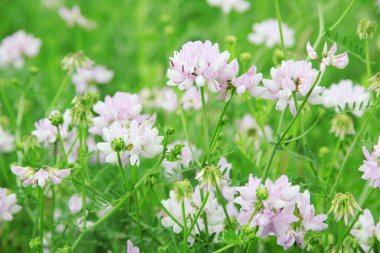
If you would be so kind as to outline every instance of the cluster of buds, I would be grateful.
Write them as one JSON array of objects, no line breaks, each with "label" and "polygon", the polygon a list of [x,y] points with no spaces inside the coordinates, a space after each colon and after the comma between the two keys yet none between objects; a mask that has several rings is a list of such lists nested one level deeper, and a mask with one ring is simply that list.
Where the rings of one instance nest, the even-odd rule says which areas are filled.
[{"label": "cluster of buds", "polygon": [[378,72],[368,80],[370,84],[369,90],[375,91],[376,93],[380,93],[380,72]]},{"label": "cluster of buds", "polygon": [[351,192],[344,193],[346,194],[340,193],[336,194],[336,195],[333,200],[331,208],[329,212],[333,214],[336,221],[338,222],[343,218],[344,218],[344,222],[347,226],[349,217],[353,217],[355,214],[355,210],[361,210],[360,206],[359,206]]},{"label": "cluster of buds", "polygon": [[49,119],[52,124],[52,125],[57,127],[63,124],[64,123],[64,119],[62,113],[60,111],[54,110],[56,111],[52,111],[49,116]]},{"label": "cluster of buds", "polygon": [[357,34],[361,40],[372,39],[377,27],[377,25],[374,21],[364,18],[362,19],[361,19],[357,27]]},{"label": "cluster of buds", "polygon": [[99,94],[95,92],[87,92],[83,95],[78,95],[72,100],[73,107],[71,110],[71,114],[73,122],[75,125],[87,128],[88,127],[92,124],[93,115],[92,110],[93,105],[97,102],[99,98]]},{"label": "cluster of buds", "polygon": [[195,178],[199,181],[200,181],[202,187],[207,187],[208,190],[213,189],[216,187],[220,187],[220,186],[222,182],[222,174],[219,168],[213,165],[208,165],[201,170]]},{"label": "cluster of buds", "polygon": [[62,67],[63,69],[69,71],[67,72],[72,73],[74,72],[79,68],[88,67],[88,66],[93,64],[93,61],[84,54],[84,53],[80,51],[78,52],[70,53],[64,57],[62,61],[61,60]]}]

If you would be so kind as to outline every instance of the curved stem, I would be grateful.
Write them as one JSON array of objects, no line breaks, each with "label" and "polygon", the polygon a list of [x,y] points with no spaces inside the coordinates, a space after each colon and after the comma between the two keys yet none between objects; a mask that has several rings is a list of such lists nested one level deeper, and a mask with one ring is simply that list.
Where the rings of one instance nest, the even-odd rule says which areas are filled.
[{"label": "curved stem", "polygon": [[281,44],[283,51],[285,60],[287,59],[287,55],[286,46],[285,46],[283,33],[282,22],[281,15],[280,11],[279,4],[278,0],[274,0],[275,10],[278,23],[279,30],[280,36]]},{"label": "curved stem", "polygon": [[210,191],[208,191],[201,204],[201,206],[197,213],[196,214],[193,221],[192,222],[190,226],[187,234],[186,239],[187,241],[187,239],[190,235],[199,217],[203,211],[204,208],[206,204],[210,194]]},{"label": "curved stem", "polygon": [[351,9],[356,1],[357,0],[352,0],[348,6],[337,21],[328,29],[330,31],[335,29],[345,17]]},{"label": "curved stem", "polygon": [[235,244],[229,244],[225,246],[224,247],[217,250],[212,253],[219,253],[224,251],[235,246]]}]

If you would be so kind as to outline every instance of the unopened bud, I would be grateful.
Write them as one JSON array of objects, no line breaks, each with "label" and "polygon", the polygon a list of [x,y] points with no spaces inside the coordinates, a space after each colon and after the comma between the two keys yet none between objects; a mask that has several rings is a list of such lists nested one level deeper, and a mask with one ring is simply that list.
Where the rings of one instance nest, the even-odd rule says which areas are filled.
[{"label": "unopened bud", "polygon": [[235,46],[237,41],[236,37],[232,35],[229,35],[225,37],[225,43],[229,46]]},{"label": "unopened bud", "polygon": [[71,247],[66,245],[62,248],[58,248],[56,252],[59,253],[72,253],[73,251]]},{"label": "unopened bud", "polygon": [[320,148],[318,154],[319,157],[323,157],[327,155],[330,151],[328,147],[324,146]]},{"label": "unopened bud", "polygon": [[372,39],[377,27],[377,25],[374,21],[363,18],[364,19],[361,19],[357,27],[357,33],[359,37],[361,40],[368,39]]},{"label": "unopened bud", "polygon": [[380,93],[380,72],[378,72],[368,80],[370,84],[369,90],[375,91],[376,93]]},{"label": "unopened bud", "polygon": [[273,58],[273,62],[275,66],[279,66],[281,63],[285,58],[284,53],[282,49],[276,48],[273,53],[272,60]]},{"label": "unopened bud", "polygon": [[193,193],[193,188],[189,180],[186,179],[175,183],[174,187],[175,197],[178,202],[181,202],[185,200],[186,199],[190,199]]},{"label": "unopened bud", "polygon": [[258,199],[262,201],[267,199],[269,196],[268,189],[265,187],[260,187],[256,189],[256,195]]},{"label": "unopened bud", "polygon": [[79,68],[90,67],[93,63],[83,52],[79,51],[80,52],[71,53],[65,56],[61,62],[63,69],[69,71],[69,73],[71,73],[75,71]]},{"label": "unopened bud", "polygon": [[348,115],[344,113],[339,113],[341,114],[338,114],[332,119],[330,132],[334,134],[334,135],[342,140],[343,140],[345,136],[355,134],[355,132],[352,118]]},{"label": "unopened bud", "polygon": [[246,63],[250,61],[252,57],[252,55],[248,52],[244,52],[240,54],[240,60],[242,63]]},{"label": "unopened bud", "polygon": [[31,239],[29,243],[29,246],[33,253],[34,252],[40,252],[42,248],[42,243],[39,237],[38,237]]},{"label": "unopened bud", "polygon": [[119,137],[121,138],[116,138],[112,140],[111,144],[112,150],[118,153],[123,152],[126,150],[126,145],[123,139],[123,138]]},{"label": "unopened bud", "polygon": [[228,124],[229,120],[229,117],[227,115],[223,115],[221,122],[222,127],[223,126],[227,124]]},{"label": "unopened bud", "polygon": [[169,135],[173,135],[175,132],[175,128],[173,126],[169,125],[165,127],[165,134],[169,136]]},{"label": "unopened bud", "polygon": [[55,127],[62,125],[64,123],[64,119],[62,114],[61,113],[61,112],[54,110],[56,111],[52,111],[49,116],[49,119],[53,126],[57,126]]},{"label": "unopened bud", "polygon": [[220,168],[217,167],[213,165],[209,165],[209,166],[204,167],[198,174],[196,177],[197,180],[200,181],[200,182],[202,186],[206,186],[209,189],[211,189],[215,187],[219,187],[221,185],[222,175]]}]

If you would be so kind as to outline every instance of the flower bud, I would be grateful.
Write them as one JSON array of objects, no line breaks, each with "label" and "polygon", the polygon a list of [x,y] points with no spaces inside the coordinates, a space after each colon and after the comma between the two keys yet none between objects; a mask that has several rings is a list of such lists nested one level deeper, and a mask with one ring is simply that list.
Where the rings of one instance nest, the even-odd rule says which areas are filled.
[{"label": "flower bud", "polygon": [[118,153],[122,152],[126,150],[126,145],[123,139],[124,138],[116,138],[112,140],[111,144],[112,150]]},{"label": "flower bud", "polygon": [[49,119],[52,124],[52,125],[57,127],[63,124],[64,123],[64,119],[62,114],[60,113],[62,112],[56,111],[52,111],[49,116]]},{"label": "flower bud", "polygon": [[175,132],[175,128],[173,126],[169,125],[165,127],[165,134],[169,136],[169,135],[173,135]]},{"label": "flower bud", "polygon": [[39,71],[38,67],[34,66],[33,66],[29,68],[29,73],[32,75],[36,75]]},{"label": "flower bud", "polygon": [[361,19],[357,27],[357,33],[359,37],[361,40],[368,39],[372,39],[377,27],[377,25],[374,21],[364,18],[362,19]]},{"label": "flower bud", "polygon": [[320,148],[318,154],[319,157],[323,157],[327,155],[330,151],[328,147],[324,146]]},{"label": "flower bud", "polygon": [[164,34],[167,35],[172,35],[174,32],[175,31],[173,26],[171,25],[166,25],[164,28]]},{"label": "flower bud", "polygon": [[147,176],[144,183],[146,183],[144,184],[150,187],[152,187],[158,182],[159,174],[158,172],[154,172],[156,173],[152,173]]},{"label": "flower bud", "polygon": [[6,128],[7,127],[8,127],[10,122],[8,117],[4,115],[0,115],[0,126],[2,126]]},{"label": "flower bud", "polygon": [[29,246],[32,252],[41,252],[42,247],[42,243],[39,237],[37,237],[32,239],[31,239],[29,243]]},{"label": "flower bud", "polygon": [[92,65],[93,63],[83,52],[79,51],[80,52],[71,53],[65,56],[61,62],[62,66],[63,69],[69,71],[69,73],[71,73],[75,71],[79,68],[88,67]]},{"label": "flower bud", "polygon": [[339,139],[343,140],[345,136],[355,134],[355,132],[352,118],[348,115],[344,113],[340,113],[342,114],[338,114],[332,119],[330,132],[334,134],[335,136],[341,138]]},{"label": "flower bud", "polygon": [[244,52],[240,54],[240,60],[242,63],[246,63],[250,61],[252,57],[252,55],[248,52]]},{"label": "flower bud", "polygon": [[200,182],[202,186],[206,186],[209,189],[214,188],[215,186],[219,187],[221,185],[222,175],[222,174],[219,168],[213,165],[209,165],[209,166],[204,167],[198,174],[196,177],[197,180],[200,181]]},{"label": "flower bud", "polygon": [[256,190],[256,195],[258,199],[262,201],[266,200],[269,196],[269,195],[268,191],[266,187],[258,187]]},{"label": "flower bud", "polygon": [[174,187],[175,197],[178,202],[182,202],[186,199],[190,199],[193,193],[193,189],[191,184],[189,180],[186,179],[175,183]]},{"label": "flower bud", "polygon": [[375,91],[376,93],[380,93],[380,72],[378,72],[368,80],[370,84],[369,90]]},{"label": "flower bud", "polygon": [[96,92],[87,92],[83,95],[78,95],[72,100],[73,107],[71,110],[71,114],[73,121],[74,124],[78,126],[87,127],[91,125],[93,116],[92,111],[92,106],[97,102],[99,98],[99,94]]},{"label": "flower bud", "polygon": [[357,210],[361,210],[360,206],[359,206],[351,192],[348,192],[344,194],[340,193],[336,194],[332,202],[331,210],[328,212],[333,214],[335,219],[337,222],[341,220],[343,216],[344,218],[344,222],[347,226],[348,222],[348,218],[354,216],[355,214],[355,209]]}]

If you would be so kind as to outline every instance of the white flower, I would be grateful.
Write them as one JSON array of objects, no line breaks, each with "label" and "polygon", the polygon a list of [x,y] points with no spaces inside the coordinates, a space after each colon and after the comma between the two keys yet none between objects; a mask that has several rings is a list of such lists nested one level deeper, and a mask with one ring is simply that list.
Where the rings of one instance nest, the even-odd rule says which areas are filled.
[{"label": "white flower", "polygon": [[338,112],[340,107],[341,110],[350,109],[354,115],[360,117],[363,115],[363,110],[360,110],[359,107],[365,108],[368,104],[370,100],[370,93],[366,91],[364,87],[359,85],[354,85],[351,80],[341,80],[338,84],[333,84],[327,89],[322,93],[323,100],[323,104],[329,108],[334,108]]},{"label": "white flower", "polygon": [[17,205],[17,199],[16,194],[12,193],[10,193],[8,189],[0,187],[0,224],[5,221],[10,221],[13,219],[13,215],[17,213],[21,210],[21,206]]},{"label": "white flower", "polygon": [[18,69],[24,66],[25,58],[31,58],[37,56],[39,52],[42,43],[40,39],[38,39],[22,30],[7,37],[1,42],[0,47],[0,68],[13,67],[18,68]]},{"label": "white flower", "polygon": [[[68,203],[68,207],[71,213],[74,214],[78,213],[82,208],[83,205],[82,196],[74,194],[69,199]],[[88,197],[87,199],[86,197],[86,203],[90,202],[89,201]]]},{"label": "white flower", "polygon": [[252,140],[257,151],[258,150],[259,150],[260,145],[266,138],[269,142],[273,140],[273,131],[270,125],[264,125],[262,129],[257,122],[255,118],[253,118],[250,114],[246,113],[237,123],[238,127],[238,133],[236,137],[237,141],[239,139],[239,135],[243,138],[248,138]]},{"label": "white flower", "polygon": [[227,14],[234,10],[238,12],[243,12],[249,9],[250,8],[250,4],[249,1],[243,0],[207,0],[210,6],[217,7],[221,8],[224,14]]},{"label": "white flower", "polygon": [[0,124],[0,153],[8,153],[12,151],[13,151],[14,147],[14,137],[10,134],[7,131],[6,133]]},{"label": "white flower", "polygon": [[96,27],[96,23],[95,22],[88,19],[82,15],[79,6],[75,5],[70,9],[69,9],[65,7],[61,7],[59,10],[59,16],[66,21],[69,27],[73,27],[73,26],[77,25],[85,29],[92,29]]},{"label": "white flower", "polygon": [[46,182],[51,182],[56,185],[60,184],[63,178],[65,178],[69,176],[71,172],[71,169],[56,169],[51,167],[47,167],[39,169],[35,169],[28,167],[23,167],[15,165],[11,166],[12,173],[16,175],[20,180],[24,181],[23,184],[24,187],[31,185],[34,187],[38,186],[43,187],[46,185]]},{"label": "white flower", "polygon": [[[253,32],[248,35],[248,39],[251,43],[256,45],[265,44],[265,47],[272,48],[276,45],[281,45],[280,33],[279,32],[278,21],[274,19],[269,19],[259,23],[253,24],[252,28]],[[286,25],[287,24],[282,23],[282,27],[285,47],[289,48],[293,46],[295,41],[294,36],[294,31]]]}]

